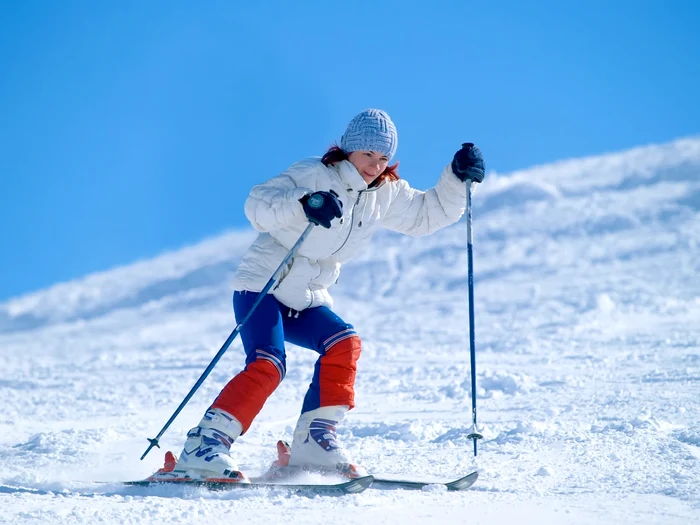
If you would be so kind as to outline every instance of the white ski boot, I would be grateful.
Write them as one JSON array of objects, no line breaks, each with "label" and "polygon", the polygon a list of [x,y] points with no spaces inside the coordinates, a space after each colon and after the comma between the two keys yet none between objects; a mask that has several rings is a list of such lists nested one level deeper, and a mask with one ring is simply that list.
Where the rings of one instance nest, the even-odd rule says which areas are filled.
[{"label": "white ski boot", "polygon": [[238,470],[237,462],[230,456],[230,447],[242,432],[242,426],[236,418],[221,409],[208,409],[199,425],[188,432],[185,444],[174,471],[179,473],[184,471],[190,477],[202,479],[224,479],[244,481],[248,479]]},{"label": "white ski boot", "polygon": [[348,409],[348,406],[330,406],[320,408],[304,413],[300,417],[295,430],[289,458],[289,466],[309,470],[339,473],[346,476],[354,478],[366,476],[367,472],[364,468],[353,463],[346,452],[338,441],[336,433],[336,425],[342,421]]}]

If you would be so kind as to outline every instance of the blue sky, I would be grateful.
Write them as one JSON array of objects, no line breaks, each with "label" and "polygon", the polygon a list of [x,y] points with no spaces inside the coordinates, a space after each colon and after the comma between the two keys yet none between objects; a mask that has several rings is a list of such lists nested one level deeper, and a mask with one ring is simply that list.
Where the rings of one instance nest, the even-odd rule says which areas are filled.
[{"label": "blue sky", "polygon": [[688,1],[488,2],[451,1],[417,2],[250,2],[64,2],[0,1],[0,300],[175,249],[232,228],[247,227],[242,205],[251,186],[279,173],[296,160],[321,153],[341,135],[350,117],[369,106],[387,110],[398,127],[400,172],[414,187],[429,189],[462,141],[474,141],[483,149],[489,169],[503,172],[566,158],[608,152],[700,133],[700,3]]}]

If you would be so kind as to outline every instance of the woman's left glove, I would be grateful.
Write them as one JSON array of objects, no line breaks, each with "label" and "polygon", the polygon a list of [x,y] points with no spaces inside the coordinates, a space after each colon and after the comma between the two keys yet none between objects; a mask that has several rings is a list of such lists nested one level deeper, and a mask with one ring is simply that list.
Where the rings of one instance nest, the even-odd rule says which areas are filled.
[{"label": "woman's left glove", "polygon": [[455,153],[451,166],[454,174],[463,182],[467,180],[479,183],[483,181],[485,173],[485,164],[483,156],[480,150],[472,143],[464,143],[461,149]]}]

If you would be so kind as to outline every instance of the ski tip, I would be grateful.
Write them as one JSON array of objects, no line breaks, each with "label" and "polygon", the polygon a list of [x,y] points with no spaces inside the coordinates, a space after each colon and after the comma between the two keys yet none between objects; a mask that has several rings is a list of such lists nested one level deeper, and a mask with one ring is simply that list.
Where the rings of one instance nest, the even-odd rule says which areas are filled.
[{"label": "ski tip", "polygon": [[477,480],[479,476],[478,471],[475,471],[461,478],[451,482],[445,484],[448,490],[453,490],[458,491],[465,490],[471,487]]},{"label": "ski tip", "polygon": [[374,481],[374,477],[370,475],[362,477],[351,479],[351,480],[342,484],[343,491],[347,493],[358,493],[363,491],[367,489],[371,486]]}]

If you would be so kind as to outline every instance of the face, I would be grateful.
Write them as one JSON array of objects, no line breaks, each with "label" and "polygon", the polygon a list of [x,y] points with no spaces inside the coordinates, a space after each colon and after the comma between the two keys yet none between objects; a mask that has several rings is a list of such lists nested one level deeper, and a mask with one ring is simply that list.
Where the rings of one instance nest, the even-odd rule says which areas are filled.
[{"label": "face", "polygon": [[389,159],[387,156],[381,153],[370,151],[364,151],[358,150],[350,153],[348,159],[355,167],[366,183],[369,185],[382,174],[388,165]]}]

